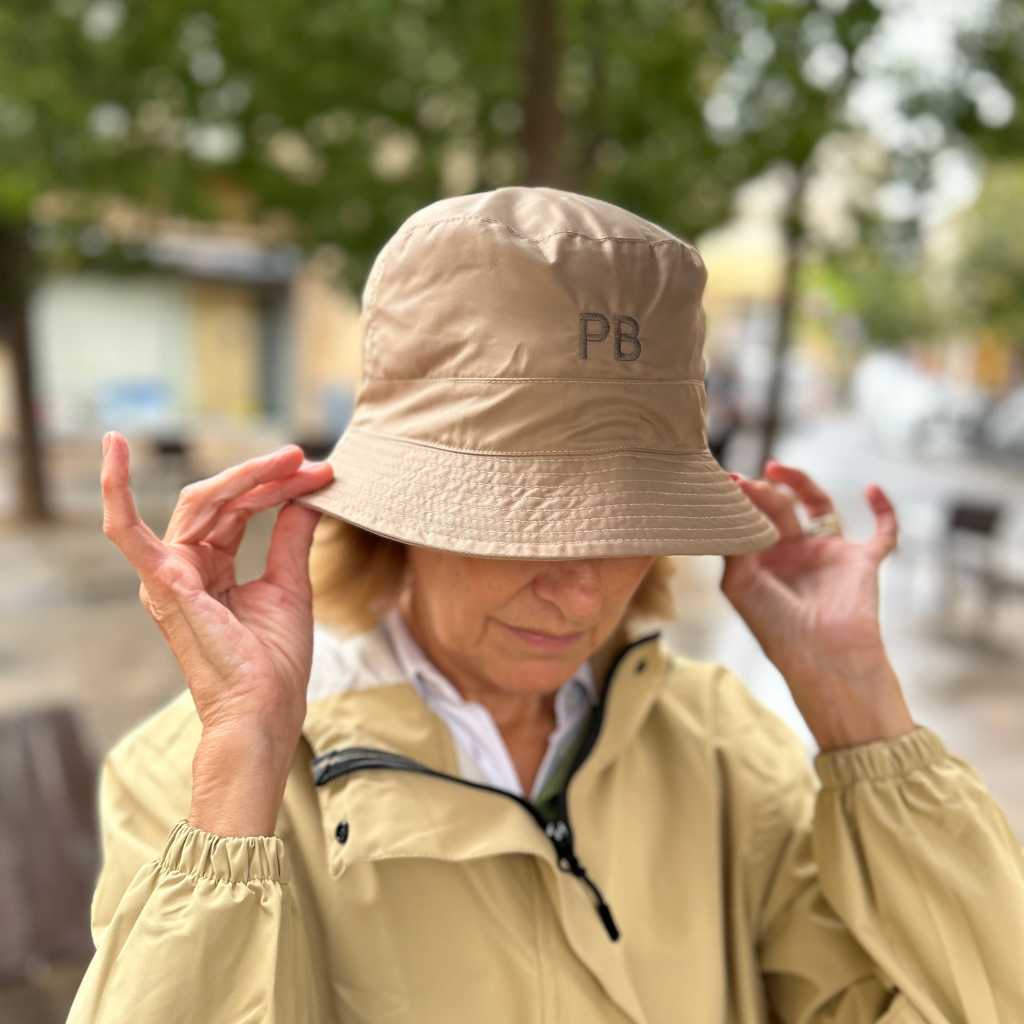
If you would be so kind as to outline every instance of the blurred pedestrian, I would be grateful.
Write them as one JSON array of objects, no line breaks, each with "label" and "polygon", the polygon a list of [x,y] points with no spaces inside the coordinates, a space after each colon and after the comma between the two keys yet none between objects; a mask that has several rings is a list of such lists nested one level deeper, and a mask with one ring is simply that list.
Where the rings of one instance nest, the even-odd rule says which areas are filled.
[{"label": "blurred pedestrian", "polygon": [[722,465],[728,465],[728,448],[737,431],[743,426],[740,398],[740,379],[734,355],[730,354],[717,354],[709,357],[705,383],[709,406],[708,419],[708,447],[715,459]]}]

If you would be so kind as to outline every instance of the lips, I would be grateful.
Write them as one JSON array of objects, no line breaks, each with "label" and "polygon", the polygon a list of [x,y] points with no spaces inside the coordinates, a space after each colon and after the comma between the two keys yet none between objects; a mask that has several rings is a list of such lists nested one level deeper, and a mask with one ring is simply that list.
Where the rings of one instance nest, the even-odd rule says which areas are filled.
[{"label": "lips", "polygon": [[576,646],[584,636],[583,632],[572,634],[555,636],[524,630],[502,623],[511,634],[518,637],[520,641],[535,649],[551,652],[567,650]]},{"label": "lips", "polygon": [[551,634],[536,629],[524,627],[511,627],[520,630],[524,632],[531,633],[544,637],[552,639],[566,639],[580,635],[580,633],[560,634]]}]

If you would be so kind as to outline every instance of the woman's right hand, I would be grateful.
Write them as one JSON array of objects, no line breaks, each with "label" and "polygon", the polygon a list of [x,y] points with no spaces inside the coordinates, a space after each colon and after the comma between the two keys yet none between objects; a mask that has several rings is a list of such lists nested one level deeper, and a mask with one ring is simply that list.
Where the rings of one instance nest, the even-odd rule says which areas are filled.
[{"label": "woman's right hand", "polygon": [[[306,693],[312,660],[312,599],[307,557],[320,513],[288,500],[326,486],[335,475],[329,462],[306,462],[297,444],[251,459],[183,487],[162,540],[140,519],[129,485],[129,449],[125,437],[114,430],[106,435],[101,477],[104,534],[121,550],[140,576],[139,599],[159,627],[181,667],[203,727],[203,744],[237,752],[242,744],[260,745],[279,759],[289,759],[298,742],[306,709]],[[250,516],[285,502],[274,523],[265,570],[260,578],[238,585],[234,562]]]}]

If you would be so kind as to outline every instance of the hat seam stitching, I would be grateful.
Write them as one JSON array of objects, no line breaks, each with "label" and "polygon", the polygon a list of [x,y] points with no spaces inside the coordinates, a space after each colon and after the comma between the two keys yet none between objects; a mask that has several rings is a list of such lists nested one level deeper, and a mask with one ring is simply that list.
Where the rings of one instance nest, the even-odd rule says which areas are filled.
[{"label": "hat seam stitching", "polygon": [[[717,518],[728,519],[744,517],[749,520],[752,514],[736,502],[728,503],[711,503],[687,506],[699,510],[692,514],[680,511],[678,503],[644,502],[624,503],[620,501],[588,505],[585,511],[614,510],[628,509],[632,516],[601,515],[585,517],[585,519],[614,519],[635,517],[639,508],[654,507],[664,507],[676,510],[671,514],[643,514],[645,518],[690,519],[704,519],[709,509],[720,509],[727,510]],[[537,518],[530,516],[503,516],[485,516],[477,517],[483,520],[506,522],[535,522]],[[520,510],[548,516],[552,510],[540,504],[529,506],[520,506]],[[463,502],[459,510],[483,510],[493,508],[493,504],[486,506]],[[565,508],[559,511],[567,513],[576,513],[577,509]],[[679,495],[683,492],[655,492]]]},{"label": "hat seam stitching", "polygon": [[686,450],[670,449],[641,448],[629,445],[586,449],[552,449],[501,451],[490,449],[470,449],[439,445],[424,441],[392,435],[381,434],[350,425],[346,433],[359,434],[366,437],[415,445],[439,451],[494,456],[531,456],[541,454],[549,454],[575,456],[611,455],[618,452],[672,456],[677,455],[706,455],[706,461],[713,461],[713,457],[707,448]]},{"label": "hat seam stitching", "polygon": [[[588,490],[574,488],[572,492],[555,490],[546,494],[538,494],[534,502],[528,503],[518,498],[512,507],[529,512],[543,512],[550,511],[545,506],[553,500],[572,499],[613,498],[609,503],[588,505],[588,510],[593,511],[598,508],[618,508],[627,507],[634,509],[639,506],[678,508],[678,503],[642,500],[622,501],[620,495],[609,494],[600,488]],[[646,490],[641,493],[643,497],[661,495],[688,499],[688,504],[705,512],[710,508],[736,509],[736,514],[747,514],[750,510],[750,504],[740,490],[734,488],[721,491],[696,492],[687,490],[652,491]],[[391,494],[394,489],[389,485],[364,481],[353,481],[354,488],[365,494]],[[485,505],[463,504],[463,508],[491,510],[496,506],[493,501]],[[439,505],[448,500],[449,495],[440,494],[432,498]],[[424,500],[424,506],[429,508],[430,500]],[[628,484],[635,481],[620,481]],[[649,481],[653,483],[662,483],[662,481]]]},{"label": "hat seam stitching", "polygon": [[705,383],[704,378],[594,378],[564,377],[454,377],[427,375],[408,378],[368,374],[363,376],[374,380],[402,382],[436,381],[453,382],[494,382],[507,383],[548,382],[562,384],[571,383],[620,384],[665,383]]},{"label": "hat seam stitching", "polygon": [[473,222],[491,224],[505,228],[510,233],[523,240],[538,243],[557,236],[570,235],[593,241],[616,241],[645,243],[652,246],[658,245],[675,244],[699,256],[699,252],[693,244],[675,236],[661,239],[651,239],[640,236],[593,236],[574,229],[566,229],[550,232],[545,235],[534,237],[526,235],[511,225],[498,219],[469,215],[456,216],[417,223],[406,227],[403,233],[407,236],[413,232],[424,228],[441,224],[457,222]]},{"label": "hat seam stitching", "polygon": [[[601,514],[590,516],[578,516],[579,509],[566,508],[558,511],[572,515],[576,522],[609,521],[624,519],[635,520],[637,507],[665,507],[673,510],[670,514],[643,513],[644,519],[668,519],[674,521],[685,519],[705,520],[708,508],[736,509],[732,512],[726,511],[716,516],[718,520],[742,519],[738,527],[748,524],[756,519],[755,513],[737,503],[690,506],[700,509],[696,513],[688,514],[675,503],[648,502],[624,503],[589,506],[586,511],[598,509],[626,509],[627,515]],[[533,523],[546,522],[552,510],[537,508],[532,511],[542,514],[542,518],[530,516],[514,516],[503,514],[496,516],[473,514],[474,521],[484,523]],[[486,509],[484,505],[462,504],[459,511]],[[443,513],[428,508],[423,514],[435,517]]]},{"label": "hat seam stitching", "polygon": [[[661,535],[666,533],[699,534],[714,537],[733,531],[744,531],[747,538],[772,532],[772,521],[762,524],[756,516],[751,516],[747,522],[709,530],[690,527],[661,526],[652,528],[634,527],[644,532],[652,532]],[[574,517],[575,522],[565,530],[546,529],[540,539],[544,540],[564,536],[579,536],[579,523],[636,518],[632,515],[618,516]],[[391,512],[374,521],[378,525],[390,521],[403,520],[423,525],[423,520],[444,520],[451,523],[451,518],[439,513],[421,512],[416,515],[406,515],[396,512]],[[508,531],[498,530],[492,533],[473,529],[461,521],[458,525],[458,535],[484,540],[505,539]],[[504,524],[511,521],[547,526],[548,519],[488,519],[484,517],[474,517],[485,523],[494,522]],[[615,532],[617,527],[586,527],[587,536]],[[641,540],[645,537],[621,535],[614,539]],[[674,515],[650,517],[676,519]],[[427,532],[434,533],[438,531],[430,530],[428,525]]]},{"label": "hat seam stitching", "polygon": [[[716,498],[731,498],[734,493],[741,493],[729,489],[698,491],[694,488],[703,487],[711,488],[722,486],[717,482],[689,481],[682,490],[659,491],[645,491],[644,494],[657,494],[692,497],[693,499]],[[598,486],[604,486],[610,483],[619,484],[660,484],[673,482],[671,480],[635,478],[623,478],[610,481],[600,481]],[[553,484],[531,481],[529,486],[539,489],[552,488],[548,495],[539,500],[546,501],[554,497],[570,496],[567,491],[557,491],[558,483]],[[586,490],[574,484],[571,497],[586,497],[601,496],[605,493],[601,489]],[[581,478],[588,480],[595,474],[580,473],[570,479]],[[364,491],[370,492],[374,489],[367,484],[353,484]],[[558,474],[557,481],[566,479]],[[632,505],[644,503],[635,501]],[[492,502],[488,507],[494,507]]]},{"label": "hat seam stitching", "polygon": [[[692,481],[702,478],[708,478],[708,483],[713,484],[726,481],[726,475],[718,473],[710,464],[706,469],[699,466],[683,469],[677,465],[678,459],[674,458],[666,459],[673,464],[662,466],[644,466],[644,472],[663,473],[667,479],[685,478]],[[543,473],[561,479],[579,477],[593,477],[620,472],[627,468],[621,465],[613,465],[603,468],[594,467],[594,462],[618,457],[619,449],[613,451],[586,453],[593,455],[581,472],[573,473],[561,469]],[[512,454],[483,449],[461,449],[412,440],[407,443],[447,455],[466,455],[469,459],[481,454],[493,461],[492,457]],[[519,472],[520,467],[502,467],[492,463],[491,472],[496,475]],[[653,454],[656,459],[662,450],[635,449],[625,449],[630,454]],[[690,453],[672,452],[671,456]],[[534,452],[521,452],[528,457]],[[387,438],[398,441],[406,440],[399,438]],[[374,457],[381,457],[378,450]],[[655,478],[642,482],[654,482]],[[397,458],[403,457],[395,452]]]},{"label": "hat seam stitching", "polygon": [[[632,514],[620,515],[576,516],[575,510],[565,510],[573,515],[573,522],[564,529],[556,530],[550,529],[550,517],[538,518],[473,516],[473,525],[460,520],[457,528],[468,533],[480,533],[472,526],[479,523],[487,531],[492,523],[504,525],[510,522],[521,523],[544,528],[544,537],[575,534],[579,531],[579,523],[601,522],[636,519]],[[756,532],[770,532],[772,525],[771,521],[763,522],[764,514],[752,510],[718,517],[722,519],[740,519],[736,524],[701,531],[699,527],[679,526],[649,527],[650,530],[686,533],[703,532],[712,534],[724,531],[740,531],[756,528]],[[402,520],[417,522],[421,520],[442,520],[449,523],[453,522],[452,516],[443,512],[421,511],[414,515],[408,515],[391,510],[375,521]],[[669,519],[677,522],[682,518],[703,519],[701,515],[689,516],[677,512],[671,514],[644,516],[653,519]],[[617,527],[595,528],[588,527],[589,532],[609,532]],[[505,536],[500,529],[495,533],[488,536],[498,537]],[[633,528],[646,531],[646,526]],[[624,504],[623,509],[629,510],[630,506]],[[676,508],[672,504],[664,507]]]},{"label": "hat seam stitching", "polygon": [[[605,477],[626,471],[625,466],[613,466],[605,468],[584,468],[581,472],[553,471],[542,471],[531,465],[532,473],[528,485],[541,488],[551,486],[544,481],[545,476],[554,478],[556,488],[561,481],[592,480],[604,486],[614,483],[645,484],[665,484],[678,483],[692,493],[694,488],[725,488],[717,492],[709,489],[708,494],[723,494],[741,493],[724,475],[720,477],[712,472],[689,473],[684,471],[653,467],[645,468],[644,472],[662,473],[662,476],[646,477],[625,476],[598,481],[597,477]],[[490,477],[511,476],[521,477],[520,467],[496,468],[493,459],[488,456],[487,460],[490,464],[486,475]],[[465,453],[446,451],[446,454],[460,455]],[[449,474],[462,471],[448,468]],[[478,459],[474,454],[468,454],[467,458]],[[659,493],[680,493],[679,490]],[[479,480],[481,475],[473,473]]]},{"label": "hat seam stitching", "polygon": [[[578,473],[551,472],[543,474],[554,478],[554,484],[547,484],[536,475],[529,480],[529,486],[541,488],[550,487],[558,487],[559,482],[577,480],[593,480],[603,486],[610,484],[660,484],[679,483],[685,487],[685,491],[669,491],[656,493],[674,494],[687,493],[702,494],[692,489],[700,487],[713,488],[725,488],[718,491],[710,490],[706,492],[709,496],[725,496],[741,492],[725,478],[704,480],[697,477],[712,477],[714,474],[677,474],[664,469],[665,477],[626,477],[597,481],[597,477],[620,472],[624,467],[612,467],[607,469],[584,470]],[[505,471],[491,468],[490,476],[501,476]],[[576,494],[593,492],[580,491],[577,485],[573,484]]]}]

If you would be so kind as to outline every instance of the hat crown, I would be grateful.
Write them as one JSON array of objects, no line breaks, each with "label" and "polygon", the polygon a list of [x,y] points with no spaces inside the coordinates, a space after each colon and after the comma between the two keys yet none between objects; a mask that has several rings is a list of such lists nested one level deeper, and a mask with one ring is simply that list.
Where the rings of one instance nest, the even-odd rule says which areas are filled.
[{"label": "hat crown", "polygon": [[652,222],[602,200],[548,187],[510,186],[487,192],[443,198],[408,217],[377,255],[363,293],[363,377],[351,425],[374,431],[447,446],[493,451],[589,451],[632,447],[698,451],[705,449],[704,316],[701,301],[708,272],[696,248]]},{"label": "hat crown", "polygon": [[409,216],[378,254],[363,293],[363,374],[352,418],[330,456],[336,478],[322,490],[297,501],[398,541],[485,557],[538,559],[749,552],[777,542],[780,532],[729,478],[707,447],[703,296],[707,270],[695,248],[662,227],[601,200],[551,188],[516,186],[440,200]]},{"label": "hat crown", "polygon": [[[364,374],[382,376],[588,377],[622,373],[630,377],[703,376],[704,323],[701,302],[707,273],[697,249],[654,223],[597,198],[546,187],[509,186],[491,191],[438,200],[408,217],[376,257],[364,290],[362,311]],[[588,341],[579,345],[584,322]]]}]

